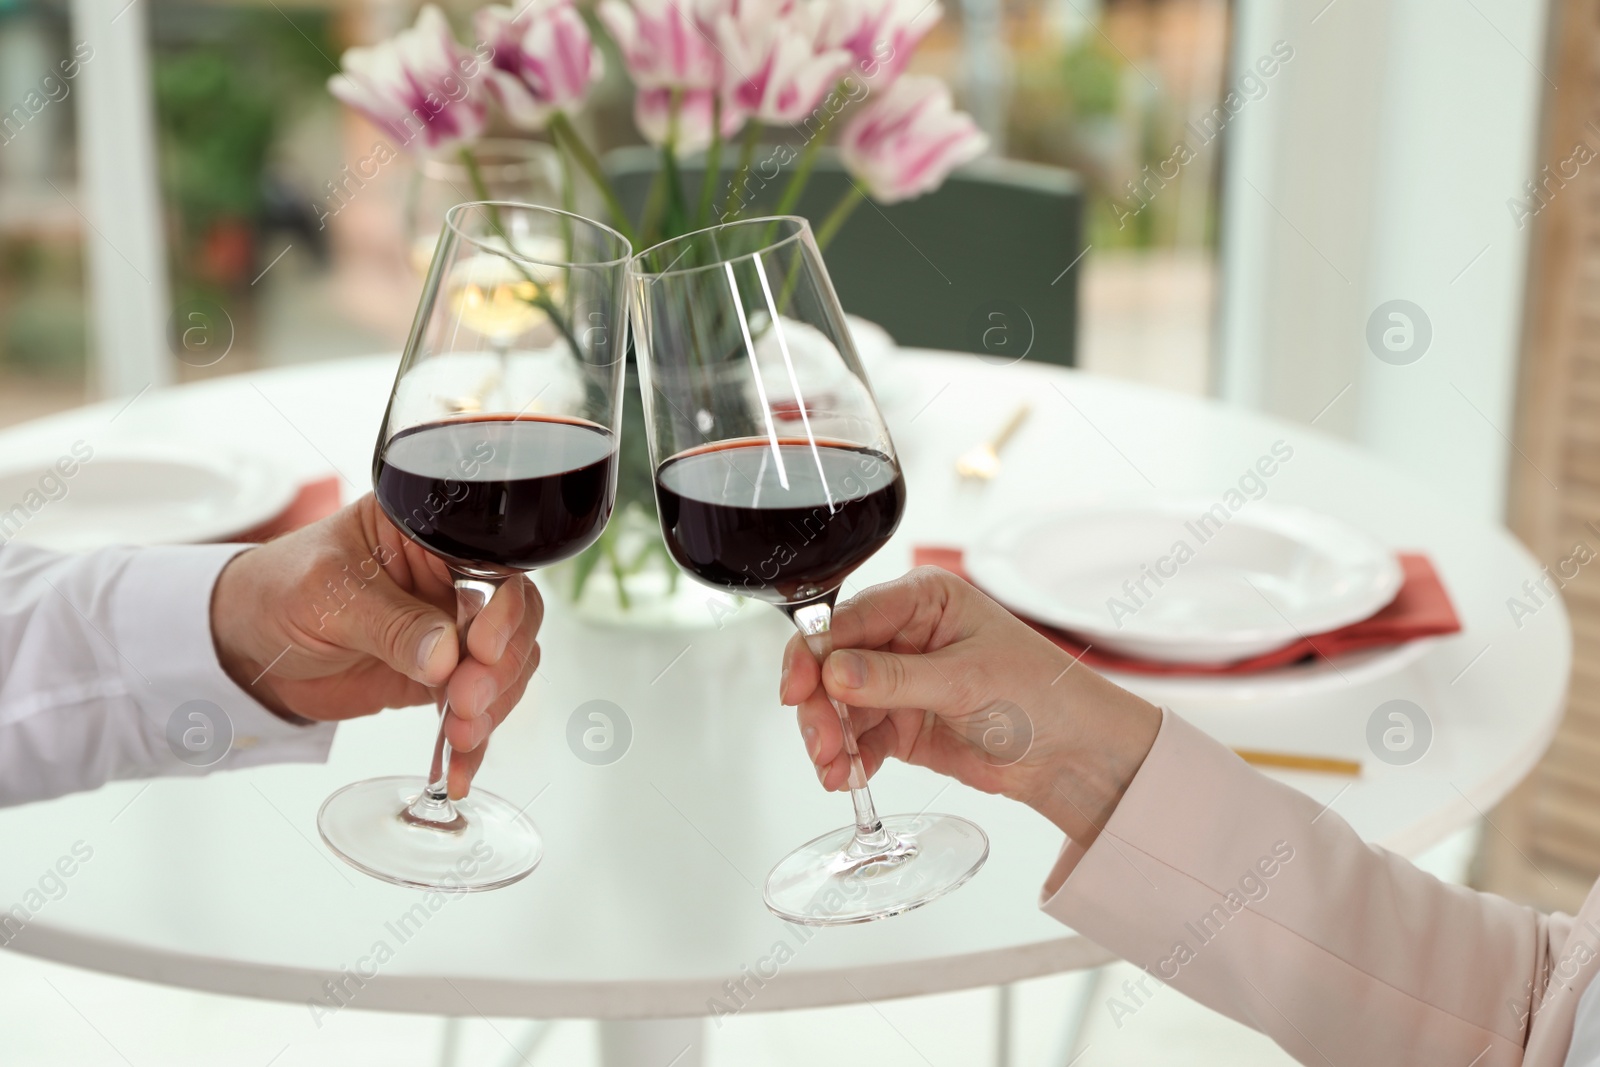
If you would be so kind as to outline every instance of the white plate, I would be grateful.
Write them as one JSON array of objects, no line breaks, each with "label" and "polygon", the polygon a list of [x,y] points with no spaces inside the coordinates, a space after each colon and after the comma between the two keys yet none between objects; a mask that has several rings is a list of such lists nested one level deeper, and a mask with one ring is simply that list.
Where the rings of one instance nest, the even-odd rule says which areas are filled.
[{"label": "white plate", "polygon": [[899,349],[891,335],[880,325],[856,315],[846,315],[846,321],[858,355],[869,380],[874,396],[880,407],[886,409],[904,401],[908,392],[905,368],[898,360]]},{"label": "white plate", "polygon": [[1108,650],[1158,661],[1209,664],[1236,661],[1367,618],[1393,600],[1404,577],[1394,553],[1371,537],[1331,517],[1306,509],[1248,501],[1233,514],[1218,501],[1191,501],[1086,508],[1014,519],[994,529],[966,554],[966,566],[974,582],[1016,612],[1075,633]]},{"label": "white plate", "polygon": [[1179,707],[1203,703],[1208,707],[1242,710],[1254,710],[1262,702],[1301,698],[1337,691],[1346,693],[1353,687],[1381,681],[1412,667],[1435,645],[1436,638],[1421,638],[1395,646],[1362,650],[1330,660],[1316,658],[1282,667],[1246,674],[1153,674],[1103,670],[1113,681],[1153,703]]},{"label": "white plate", "polygon": [[0,472],[0,537],[65,551],[86,551],[117,544],[134,545],[192,543],[221,540],[254,527],[284,511],[298,491],[293,477],[265,459],[227,454],[196,454],[155,445],[97,450],[68,478],[55,468],[55,458],[8,466]]}]

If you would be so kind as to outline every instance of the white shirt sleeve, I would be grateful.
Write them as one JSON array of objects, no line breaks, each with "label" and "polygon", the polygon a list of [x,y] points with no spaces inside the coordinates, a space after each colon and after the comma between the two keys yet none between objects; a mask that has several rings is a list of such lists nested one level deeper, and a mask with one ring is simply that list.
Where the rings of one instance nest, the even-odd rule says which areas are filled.
[{"label": "white shirt sleeve", "polygon": [[225,563],[248,546],[230,545],[107,549],[84,555],[65,555],[25,545],[0,545],[0,806],[96,788],[109,780],[167,775],[192,775],[275,762],[325,761],[333,738],[333,724],[297,726],[275,716],[229,678],[218,663],[210,628],[210,602],[215,582]]}]

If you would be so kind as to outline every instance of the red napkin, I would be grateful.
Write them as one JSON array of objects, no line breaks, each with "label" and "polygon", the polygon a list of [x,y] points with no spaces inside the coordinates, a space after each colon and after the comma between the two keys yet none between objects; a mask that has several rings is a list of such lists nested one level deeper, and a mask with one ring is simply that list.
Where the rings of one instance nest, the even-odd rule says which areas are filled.
[{"label": "red napkin", "polygon": [[340,505],[340,489],[338,476],[334,475],[304,484],[284,510],[274,517],[251,529],[230,536],[222,540],[231,543],[261,543],[306,526],[336,511]]},{"label": "red napkin", "polygon": [[[1419,638],[1459,632],[1462,628],[1445,587],[1427,556],[1414,553],[1399,553],[1403,574],[1402,586],[1393,601],[1371,617],[1336,630],[1301,639],[1275,650],[1227,664],[1183,664],[1146,660],[1092,648],[1070,634],[1030,620],[1022,620],[1091,667],[1134,673],[1161,674],[1246,674],[1288,665],[1313,656],[1328,659],[1363,649],[1404,643]],[[913,551],[913,564],[938,566],[966,579],[961,549],[921,546]]]}]

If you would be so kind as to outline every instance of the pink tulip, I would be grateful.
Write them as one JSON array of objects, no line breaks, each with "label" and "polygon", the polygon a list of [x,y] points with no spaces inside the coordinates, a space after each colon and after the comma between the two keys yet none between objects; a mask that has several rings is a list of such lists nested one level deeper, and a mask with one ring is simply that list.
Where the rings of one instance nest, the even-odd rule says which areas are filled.
[{"label": "pink tulip", "polygon": [[[713,89],[688,89],[680,91],[675,147],[679,154],[697,152],[710,145],[713,108]],[[635,96],[634,116],[636,125],[646,141],[658,147],[667,142],[670,126],[671,88],[640,89]],[[725,139],[736,135],[748,116],[735,108],[725,105],[722,118],[722,132]]]},{"label": "pink tulip", "polygon": [[429,151],[477,139],[485,124],[487,107],[478,79],[485,69],[484,59],[457,44],[440,9],[430,4],[422,7],[415,26],[378,45],[348,49],[341,58],[342,72],[329,79],[330,93],[368,117],[404,147]]},{"label": "pink tulip", "polygon": [[712,28],[724,0],[602,0],[597,11],[616,43],[638,90],[663,88],[710,89],[718,85],[723,61],[714,43]]},{"label": "pink tulip", "polygon": [[788,0],[739,0],[737,10],[724,13],[717,22],[718,45],[725,60],[724,99],[764,123],[793,124],[810,115],[851,64],[851,54],[843,48],[819,48],[817,44],[820,9],[815,4]]},{"label": "pink tulip", "polygon": [[942,6],[927,0],[826,0],[820,22],[819,44],[828,48],[843,48],[852,54],[855,72],[880,88],[899,77],[923,37],[942,18]]},{"label": "pink tulip", "polygon": [[603,75],[603,61],[587,27],[570,0],[533,0],[518,12],[503,6],[488,6],[474,15],[474,28],[480,40],[493,50],[485,84],[514,124],[525,129],[540,129],[553,112],[573,112],[582,102],[592,83]]},{"label": "pink tulip", "polygon": [[989,142],[970,116],[954,110],[949,89],[940,79],[927,76],[905,76],[881,93],[875,93],[845,127],[840,142],[841,159],[848,171],[863,182],[874,199],[886,204],[914,198],[938,188],[953,169],[976,158],[986,150]]}]

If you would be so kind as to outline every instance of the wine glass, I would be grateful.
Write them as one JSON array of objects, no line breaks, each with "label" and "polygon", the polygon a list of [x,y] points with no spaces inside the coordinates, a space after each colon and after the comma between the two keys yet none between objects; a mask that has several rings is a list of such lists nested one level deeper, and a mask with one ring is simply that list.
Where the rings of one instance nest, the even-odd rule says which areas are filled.
[{"label": "wine glass", "polygon": [[[656,245],[634,257],[634,331],[661,526],[672,557],[695,579],[713,588],[774,603],[791,618],[820,662],[829,652],[832,609],[844,578],[888,541],[904,511],[905,483],[809,225],[802,217],[774,217],[720,225]],[[835,701],[850,761],[855,825],[820,836],[781,859],[770,874],[763,893],[769,910],[789,921],[809,925],[840,925],[884,918],[928,903],[967,881],[988,857],[987,835],[966,818],[926,813],[878,818],[868,787],[847,707]]]},{"label": "wine glass", "polygon": [[[605,226],[556,209],[504,202],[462,203],[448,212],[377,441],[373,478],[377,501],[398,529],[446,563],[455,584],[461,656],[474,618],[505,579],[574,556],[598,538],[613,509],[617,476],[616,454],[625,358],[629,241]],[[328,798],[317,815],[320,835],[339,856],[368,875],[406,886],[462,891],[503,887],[529,874],[541,859],[542,843],[530,820],[513,803],[480,788],[458,802],[446,795],[450,749],[443,730],[448,703],[440,698],[440,723],[427,776],[383,777],[348,785]]]},{"label": "wine glass", "polygon": [[487,198],[544,206],[563,206],[563,183],[559,153],[545,142],[511,138],[485,138],[474,143],[470,149],[482,183],[475,179],[457,150],[421,159],[407,188],[404,211],[404,234],[408,259],[418,276],[426,276],[444,226],[445,214],[455,205]]},{"label": "wine glass", "polygon": [[[422,159],[413,174],[405,202],[405,241],[411,267],[425,278],[445,228],[447,211],[458,204],[476,201],[506,201],[539,206],[566,206],[563,201],[565,186],[559,153],[548,143],[516,138],[485,138],[470,146],[471,168],[459,148]],[[502,319],[483,334],[491,349],[502,358],[495,373],[505,373],[507,352],[529,317],[539,314],[537,307],[521,298],[514,285],[520,276],[511,275],[512,285],[493,289],[503,298],[497,305],[478,308],[476,325],[484,325],[492,315]],[[538,236],[526,233],[522,238],[536,258],[560,257],[560,243],[552,240],[537,248]]]}]

